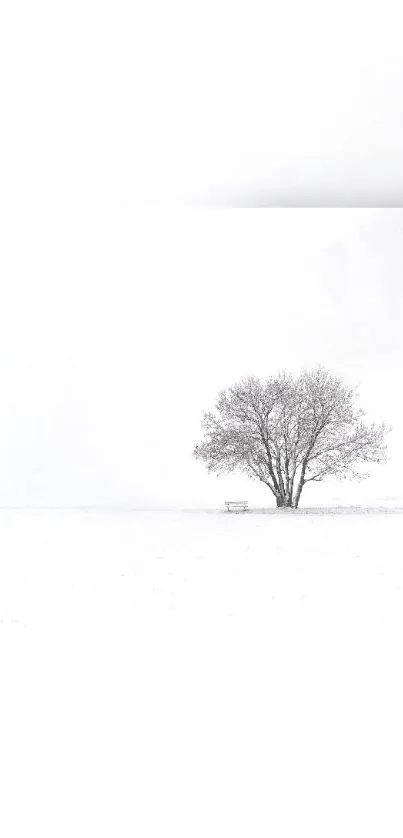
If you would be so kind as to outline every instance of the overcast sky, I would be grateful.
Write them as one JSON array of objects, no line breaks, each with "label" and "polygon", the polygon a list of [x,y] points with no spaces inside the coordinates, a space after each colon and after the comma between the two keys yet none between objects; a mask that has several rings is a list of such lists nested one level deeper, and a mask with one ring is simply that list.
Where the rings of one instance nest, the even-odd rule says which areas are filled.
[{"label": "overcast sky", "polygon": [[213,406],[219,388],[228,386],[244,374],[268,375],[283,367],[293,370],[320,362],[360,387],[361,403],[373,420],[384,418],[395,427],[390,439],[392,460],[388,466],[374,468],[374,477],[359,487],[349,483],[314,486],[305,502],[326,502],[335,496],[345,501],[399,495],[403,457],[403,409],[401,405],[402,336],[403,210],[164,210],[33,208],[1,210],[2,247],[0,253],[2,300],[0,311],[0,504],[132,504],[136,506],[215,506],[231,495],[264,505],[273,501],[262,488],[241,478],[208,476],[192,456],[192,446],[198,438],[202,411]]},{"label": "overcast sky", "polygon": [[[403,205],[402,16],[400,0],[369,4],[363,0],[342,0],[331,9],[322,1],[208,0],[197,6],[187,1],[74,0],[65,5],[44,0],[4,0],[0,19],[0,279],[1,283],[0,330],[0,504],[54,504],[215,505],[230,494],[264,502],[261,489],[238,480],[209,478],[191,457],[203,410],[213,405],[217,391],[246,373],[269,374],[279,368],[324,362],[361,387],[363,405],[377,418],[385,416],[394,426],[392,463],[358,491],[371,497],[398,493],[403,444],[400,429],[402,213],[229,211],[228,207],[284,205]],[[326,491],[354,497],[337,484]]]},{"label": "overcast sky", "polygon": [[320,0],[242,0],[206,0],[197,4],[184,0],[112,0],[69,0],[68,4],[46,0],[2,0],[0,24],[0,202],[64,203],[94,201],[127,205],[197,203],[233,205],[403,205],[403,54],[401,46],[403,15],[401,0],[371,3],[366,0],[341,0],[331,5]]}]

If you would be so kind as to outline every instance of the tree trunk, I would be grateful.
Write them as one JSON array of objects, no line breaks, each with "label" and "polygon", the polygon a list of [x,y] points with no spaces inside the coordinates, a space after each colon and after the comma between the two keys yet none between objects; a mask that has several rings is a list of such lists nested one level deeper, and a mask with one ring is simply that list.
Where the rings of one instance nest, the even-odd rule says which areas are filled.
[{"label": "tree trunk", "polygon": [[298,488],[293,501],[292,505],[294,508],[298,508],[298,506],[301,494],[304,484],[305,483],[299,483]]},{"label": "tree trunk", "polygon": [[276,502],[277,508],[291,508],[293,505],[291,498],[286,496],[287,495],[283,495],[281,496],[277,496],[276,498]]},{"label": "tree trunk", "polygon": [[298,507],[299,502],[302,491],[305,484],[305,475],[307,466],[307,462],[305,461],[302,466],[301,474],[298,483],[297,489],[295,493],[293,504],[294,509]]}]

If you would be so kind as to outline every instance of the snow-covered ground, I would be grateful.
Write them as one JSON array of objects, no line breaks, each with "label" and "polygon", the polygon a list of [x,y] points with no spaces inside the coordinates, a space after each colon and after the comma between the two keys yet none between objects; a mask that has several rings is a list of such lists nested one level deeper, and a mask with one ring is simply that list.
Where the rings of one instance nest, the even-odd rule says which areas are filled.
[{"label": "snow-covered ground", "polygon": [[176,512],[0,511],[0,834],[6,838],[235,838],[401,838],[403,831],[403,514],[236,514]]}]

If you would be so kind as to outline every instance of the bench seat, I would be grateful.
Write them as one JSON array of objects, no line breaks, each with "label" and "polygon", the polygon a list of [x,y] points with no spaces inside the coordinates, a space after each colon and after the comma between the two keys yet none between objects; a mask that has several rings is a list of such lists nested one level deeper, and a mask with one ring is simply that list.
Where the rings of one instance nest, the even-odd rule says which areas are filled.
[{"label": "bench seat", "polygon": [[235,510],[247,511],[248,509],[248,501],[225,501],[225,504],[228,512]]}]

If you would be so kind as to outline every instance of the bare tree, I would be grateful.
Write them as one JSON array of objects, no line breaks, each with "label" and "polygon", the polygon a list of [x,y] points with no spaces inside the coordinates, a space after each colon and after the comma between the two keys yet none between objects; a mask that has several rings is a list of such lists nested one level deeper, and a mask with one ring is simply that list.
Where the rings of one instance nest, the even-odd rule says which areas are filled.
[{"label": "bare tree", "polygon": [[355,408],[356,390],[348,387],[337,377],[320,366],[312,370],[304,371],[296,378],[285,372],[262,381],[251,375],[219,394],[214,412],[203,414],[203,441],[195,446],[194,455],[206,465],[209,472],[223,473],[238,470],[268,486],[275,498],[278,507],[298,507],[303,488],[310,481],[321,481],[328,477],[363,479],[369,475],[362,468],[369,463],[381,463],[386,461],[385,435],[390,429],[384,424],[367,424],[363,421],[364,411]]}]

